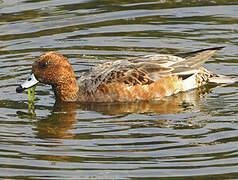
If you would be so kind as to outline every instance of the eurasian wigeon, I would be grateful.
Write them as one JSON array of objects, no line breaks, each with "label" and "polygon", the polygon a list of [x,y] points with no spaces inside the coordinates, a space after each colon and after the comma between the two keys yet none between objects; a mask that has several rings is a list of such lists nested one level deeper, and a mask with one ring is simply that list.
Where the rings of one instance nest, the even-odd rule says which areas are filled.
[{"label": "eurasian wigeon", "polygon": [[188,53],[184,53],[177,56],[160,54],[143,56],[120,60],[100,64],[94,67],[86,74],[82,74],[78,81],[76,80],[74,72],[66,57],[56,52],[48,52],[40,56],[33,64],[32,69],[32,73],[24,83],[17,87],[16,91],[21,92],[25,89],[29,88],[40,82],[44,84],[48,84],[52,86],[55,96],[57,100],[66,101],[91,102],[102,102],[127,101],[129,102],[141,100],[156,100],[175,94],[179,92],[197,88],[209,82],[222,83],[228,83],[233,82],[233,79],[226,76],[216,74],[205,69],[202,65],[218,50],[222,49],[224,47],[216,47],[192,52]]}]

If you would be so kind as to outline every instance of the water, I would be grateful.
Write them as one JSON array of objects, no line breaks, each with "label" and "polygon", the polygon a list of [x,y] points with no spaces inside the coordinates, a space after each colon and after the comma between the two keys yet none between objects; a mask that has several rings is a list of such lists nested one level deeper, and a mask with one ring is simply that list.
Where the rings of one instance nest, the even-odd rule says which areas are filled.
[{"label": "water", "polygon": [[210,70],[233,77],[237,77],[238,55],[237,51],[238,33],[238,18],[237,14],[238,4],[237,0],[227,1],[220,0],[208,1],[167,0],[153,1],[102,1],[84,0],[80,1],[42,0],[34,1],[26,0],[0,1],[0,125],[0,179],[7,179],[147,179],[169,179],[173,180],[198,179],[238,179],[238,106],[237,83],[216,87],[209,85],[186,93],[182,93],[158,102],[123,103],[99,104],[95,103],[87,104],[55,104],[53,93],[49,86],[38,85],[36,91],[35,112],[28,111],[27,92],[17,95],[15,91],[16,86],[24,80],[31,70],[31,64],[41,53],[54,50],[67,56],[79,78],[80,73],[88,70],[91,66],[106,60],[111,61],[118,59],[140,55],[162,53],[178,53],[218,46],[227,46],[204,65]]}]

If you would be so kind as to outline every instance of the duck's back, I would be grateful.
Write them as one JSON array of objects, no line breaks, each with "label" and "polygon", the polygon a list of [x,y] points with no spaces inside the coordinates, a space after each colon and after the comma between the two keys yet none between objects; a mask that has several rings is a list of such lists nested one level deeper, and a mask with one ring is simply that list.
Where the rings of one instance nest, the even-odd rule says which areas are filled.
[{"label": "duck's back", "polygon": [[96,66],[91,69],[89,73],[81,76],[78,82],[80,90],[78,96],[78,101],[97,102],[131,101],[144,100],[153,100],[158,99],[175,94],[181,91],[186,91],[200,86],[215,78],[219,81],[220,76],[210,72],[201,66],[211,55],[221,48],[212,48],[184,54],[185,58],[169,55],[151,55],[104,63]]}]

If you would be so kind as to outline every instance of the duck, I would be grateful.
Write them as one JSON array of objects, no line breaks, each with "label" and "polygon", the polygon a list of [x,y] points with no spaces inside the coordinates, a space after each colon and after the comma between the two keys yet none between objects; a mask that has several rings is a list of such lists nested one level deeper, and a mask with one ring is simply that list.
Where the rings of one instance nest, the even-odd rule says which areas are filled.
[{"label": "duck", "polygon": [[160,100],[168,96],[200,87],[210,82],[219,84],[222,83],[230,83],[234,82],[234,79],[230,77],[214,73],[206,69],[203,65],[213,54],[225,47],[214,47],[190,52],[173,55],[167,54],[160,54],[139,56],[102,63],[94,66],[86,73],[82,73],[78,80],[76,79],[74,71],[67,58],[61,54],[53,51],[42,54],[32,65],[32,72],[25,81],[16,88],[16,92],[19,93],[39,83],[51,85],[54,92],[55,97],[57,101],[72,102],[128,102],[145,101]]}]

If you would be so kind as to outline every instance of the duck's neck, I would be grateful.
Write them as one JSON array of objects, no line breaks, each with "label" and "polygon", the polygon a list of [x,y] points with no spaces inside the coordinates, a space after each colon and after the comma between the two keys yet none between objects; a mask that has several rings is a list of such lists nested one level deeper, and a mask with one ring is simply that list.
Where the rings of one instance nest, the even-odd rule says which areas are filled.
[{"label": "duck's neck", "polygon": [[67,78],[66,80],[62,81],[59,83],[55,85],[52,85],[53,90],[56,98],[57,100],[66,101],[76,101],[78,96],[78,92],[79,90],[76,78],[75,77],[73,78]]}]

